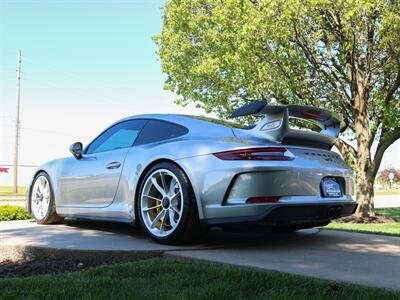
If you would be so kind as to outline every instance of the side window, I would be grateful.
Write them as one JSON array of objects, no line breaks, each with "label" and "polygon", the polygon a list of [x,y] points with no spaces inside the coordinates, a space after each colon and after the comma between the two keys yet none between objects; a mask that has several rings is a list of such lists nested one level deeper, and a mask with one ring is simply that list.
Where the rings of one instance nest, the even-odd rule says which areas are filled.
[{"label": "side window", "polygon": [[88,154],[89,154],[107,151],[123,148],[131,147],[135,141],[141,130],[147,121],[143,120],[132,120],[119,123],[105,131],[90,144],[86,152]]},{"label": "side window", "polygon": [[167,122],[155,120],[150,120],[143,129],[135,144],[136,145],[140,145],[173,138],[178,137],[184,135],[188,132],[188,129],[182,126],[175,124]]}]

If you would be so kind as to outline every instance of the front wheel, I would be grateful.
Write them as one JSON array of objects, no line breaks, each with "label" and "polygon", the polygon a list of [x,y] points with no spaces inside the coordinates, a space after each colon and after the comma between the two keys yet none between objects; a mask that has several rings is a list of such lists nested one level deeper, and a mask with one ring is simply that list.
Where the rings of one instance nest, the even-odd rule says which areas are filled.
[{"label": "front wheel", "polygon": [[186,174],[178,167],[171,163],[160,163],[151,168],[144,178],[141,185],[138,202],[139,215],[142,226],[148,235],[158,242],[168,244],[177,244],[186,243],[195,239],[199,231],[199,221],[194,193]]},{"label": "front wheel", "polygon": [[37,223],[42,224],[49,224],[61,222],[62,218],[57,215],[55,207],[54,196],[53,190],[50,181],[48,174],[44,172],[40,172],[34,180],[30,194],[30,209],[33,216]]}]

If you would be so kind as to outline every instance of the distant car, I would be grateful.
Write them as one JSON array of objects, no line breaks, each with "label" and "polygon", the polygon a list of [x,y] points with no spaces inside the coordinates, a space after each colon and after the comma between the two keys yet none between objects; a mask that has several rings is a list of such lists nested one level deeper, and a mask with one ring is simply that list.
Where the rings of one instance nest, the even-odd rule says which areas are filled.
[{"label": "distant car", "polygon": [[374,187],[374,189],[379,190],[384,189],[384,186],[381,184],[375,184]]},{"label": "distant car", "polygon": [[[73,156],[47,162],[38,168],[28,188],[27,208],[39,224],[56,223],[67,217],[124,222],[140,224],[148,235],[158,242],[171,244],[184,243],[194,238],[202,228],[212,226],[228,227],[237,226],[250,226],[287,231],[325,225],[335,218],[351,215],[358,206],[353,198],[353,171],[337,153],[330,151],[336,137],[345,126],[339,117],[329,111],[301,105],[271,106],[261,100],[239,108],[232,116],[258,115],[264,118],[257,124],[244,128],[231,123],[200,117],[177,115],[142,115],[125,118],[115,123],[105,130],[83,149],[82,143],[75,143],[69,148]],[[289,129],[289,118],[304,119],[320,127],[320,133]]]}]

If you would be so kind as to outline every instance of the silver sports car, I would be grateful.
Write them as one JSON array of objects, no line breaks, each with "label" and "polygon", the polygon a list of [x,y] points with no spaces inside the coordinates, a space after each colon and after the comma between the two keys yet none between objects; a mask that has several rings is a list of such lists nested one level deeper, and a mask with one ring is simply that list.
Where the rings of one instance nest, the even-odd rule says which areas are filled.
[{"label": "silver sports car", "polygon": [[329,111],[302,105],[269,105],[264,101],[258,101],[238,108],[231,117],[250,116],[262,118],[255,126],[242,127],[232,123],[196,116],[150,114],[129,117],[112,124],[83,149],[82,143],[75,143],[69,148],[73,156],[47,162],[38,168],[27,190],[27,209],[40,224],[56,223],[67,217],[125,222],[140,225],[150,237],[161,243],[183,243],[193,239],[206,228],[210,226],[264,228],[269,230],[288,231],[326,225],[333,219],[352,214],[358,206],[352,197],[354,192],[353,171],[337,153],[330,151],[336,138],[346,126],[339,116]]}]

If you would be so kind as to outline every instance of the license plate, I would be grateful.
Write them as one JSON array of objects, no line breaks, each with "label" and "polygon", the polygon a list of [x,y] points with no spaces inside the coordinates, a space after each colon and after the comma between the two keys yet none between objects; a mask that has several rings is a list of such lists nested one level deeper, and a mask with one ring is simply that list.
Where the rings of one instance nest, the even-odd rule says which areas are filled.
[{"label": "license plate", "polygon": [[324,197],[335,198],[342,197],[342,190],[340,185],[336,179],[332,178],[326,178],[321,181],[322,192],[322,196]]}]

